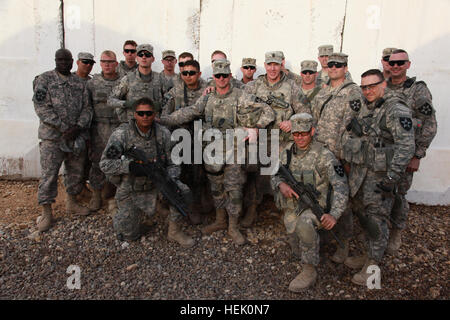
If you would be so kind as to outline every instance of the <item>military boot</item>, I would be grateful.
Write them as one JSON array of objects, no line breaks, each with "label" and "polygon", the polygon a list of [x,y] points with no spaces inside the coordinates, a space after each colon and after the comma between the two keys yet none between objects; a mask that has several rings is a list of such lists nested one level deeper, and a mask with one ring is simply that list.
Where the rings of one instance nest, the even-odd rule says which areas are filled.
[{"label": "military boot", "polygon": [[169,239],[178,243],[183,247],[188,248],[194,246],[195,242],[192,238],[183,233],[180,226],[177,222],[173,221],[169,221],[168,236]]},{"label": "military boot", "polygon": [[290,282],[289,287],[289,291],[294,292],[301,292],[314,284],[317,278],[317,273],[315,267],[311,264],[304,264],[302,269],[303,269],[301,273],[299,274]]},{"label": "military boot", "polygon": [[342,243],[344,246],[344,248],[342,248],[339,244],[336,251],[333,256],[330,257],[331,260],[336,263],[343,263],[348,256],[349,250],[349,241],[350,240],[346,239],[342,241]]},{"label": "military boot", "polygon": [[216,209],[216,218],[215,222],[201,229],[202,233],[206,235],[208,235],[214,232],[227,229],[227,218],[226,220],[227,215],[225,209],[221,208],[220,209]]},{"label": "military boot", "polygon": [[247,208],[246,213],[242,220],[241,221],[241,226],[247,228],[251,227],[256,220],[257,216],[257,205],[252,204]]},{"label": "military boot", "polygon": [[192,211],[189,215],[189,219],[192,224],[195,225],[201,224],[203,219],[202,220],[202,216],[200,212],[200,208],[194,207]]},{"label": "military boot", "polygon": [[237,215],[230,215],[229,218],[228,233],[236,244],[241,245],[245,244],[245,239],[244,237],[239,230],[239,226],[238,222],[239,216]]},{"label": "military boot", "polygon": [[39,221],[37,225],[38,230],[41,232],[42,232],[46,231],[50,229],[53,222],[52,211],[51,204],[44,204],[43,207],[43,212]]},{"label": "military boot", "polygon": [[348,257],[345,259],[344,264],[348,267],[352,269],[359,269],[363,267],[367,258],[367,254],[363,254],[363,255]]},{"label": "military boot", "polygon": [[102,191],[100,190],[93,189],[92,196],[89,203],[89,210],[92,211],[96,211],[100,209],[102,205]]},{"label": "military boot", "polygon": [[389,240],[388,245],[386,251],[386,253],[392,255],[396,255],[401,245],[401,230],[399,229],[392,229]]},{"label": "military boot", "polygon": [[67,194],[66,203],[66,209],[67,213],[72,214],[76,214],[83,215],[85,216],[90,214],[90,212],[88,208],[79,204],[77,200],[75,195],[71,195]]},{"label": "military boot", "polygon": [[366,260],[360,272],[356,273],[353,277],[351,281],[355,284],[363,286],[366,286],[367,284],[367,280],[371,274],[368,274],[367,271],[368,267],[372,265],[376,265],[377,267],[377,263],[375,260],[368,258],[366,258]]}]

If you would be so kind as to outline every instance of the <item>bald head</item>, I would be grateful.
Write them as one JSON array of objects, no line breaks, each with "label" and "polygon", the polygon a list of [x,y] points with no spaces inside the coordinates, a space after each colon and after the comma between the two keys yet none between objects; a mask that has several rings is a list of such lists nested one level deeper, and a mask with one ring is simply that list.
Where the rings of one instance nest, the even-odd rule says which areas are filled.
[{"label": "bald head", "polygon": [[55,53],[55,58],[56,70],[60,73],[64,75],[69,75],[73,65],[73,60],[71,52],[69,50],[61,48],[62,49],[58,49]]}]

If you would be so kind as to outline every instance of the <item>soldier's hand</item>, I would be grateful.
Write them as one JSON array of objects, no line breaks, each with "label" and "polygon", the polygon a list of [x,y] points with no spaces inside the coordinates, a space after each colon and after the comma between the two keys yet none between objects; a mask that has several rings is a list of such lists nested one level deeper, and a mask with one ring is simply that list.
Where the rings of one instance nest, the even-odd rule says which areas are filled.
[{"label": "soldier's hand", "polygon": [[279,124],[280,129],[284,132],[289,133],[291,130],[292,126],[291,121],[287,120],[282,122]]},{"label": "soldier's hand", "polygon": [[418,169],[420,165],[420,159],[415,157],[413,157],[410,162],[407,168],[406,167],[406,172],[414,172],[418,171]]},{"label": "soldier's hand", "polygon": [[133,161],[129,163],[129,172],[138,177],[145,176],[146,176],[145,166],[143,164]]},{"label": "soldier's hand", "polygon": [[81,127],[77,125],[71,127],[63,133],[63,138],[67,140],[73,140],[79,135],[81,131]]},{"label": "soldier's hand", "polygon": [[255,143],[257,142],[258,132],[258,128],[243,128],[247,131],[248,135],[244,138],[243,142],[244,141],[248,140],[250,144],[251,143]]},{"label": "soldier's hand", "polygon": [[337,222],[335,218],[332,215],[328,214],[323,214],[321,218],[321,223],[322,225],[325,230],[330,230],[335,226]]},{"label": "soldier's hand", "polygon": [[202,94],[204,96],[210,93],[215,91],[215,87],[211,86],[206,88],[205,89]]},{"label": "soldier's hand", "polygon": [[297,200],[299,197],[299,195],[287,184],[283,182],[279,185],[280,192],[283,194],[284,197],[289,198],[295,197]]}]

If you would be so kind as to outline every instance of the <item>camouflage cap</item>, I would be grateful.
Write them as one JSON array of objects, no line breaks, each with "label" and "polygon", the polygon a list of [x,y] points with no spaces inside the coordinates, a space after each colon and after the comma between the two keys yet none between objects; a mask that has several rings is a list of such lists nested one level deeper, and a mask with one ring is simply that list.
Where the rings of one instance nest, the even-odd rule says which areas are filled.
[{"label": "camouflage cap", "polygon": [[141,44],[137,46],[137,53],[139,53],[141,51],[148,51],[153,54],[153,46],[149,44]]},{"label": "camouflage cap", "polygon": [[328,59],[328,62],[335,62],[344,63],[348,63],[348,55],[344,53],[339,53],[335,52],[330,55]]},{"label": "camouflage cap", "polygon": [[313,124],[313,120],[312,116],[308,113],[300,113],[292,116],[290,119],[292,126],[291,131],[292,133],[297,132],[306,132],[310,131]]},{"label": "camouflage cap", "polygon": [[306,71],[310,71],[317,72],[317,68],[318,64],[316,61],[310,60],[305,60],[301,62],[301,72]]},{"label": "camouflage cap", "polygon": [[218,59],[220,60],[215,60],[212,66],[213,70],[213,75],[220,74],[231,74],[230,63],[228,60],[222,59]]},{"label": "camouflage cap", "polygon": [[176,58],[175,52],[172,50],[164,50],[166,51],[162,51],[162,59],[165,59],[167,57],[172,57]]},{"label": "camouflage cap", "polygon": [[85,52],[80,52],[78,55],[78,60],[91,60],[95,62],[94,57],[91,53]]},{"label": "camouflage cap", "polygon": [[242,61],[242,67],[247,66],[252,66],[256,67],[256,59],[252,58],[243,58]]},{"label": "camouflage cap", "polygon": [[321,56],[328,56],[332,54],[334,49],[333,50],[333,45],[323,45],[318,47],[318,55]]},{"label": "camouflage cap", "polygon": [[384,50],[383,48],[382,54],[382,58],[389,56],[394,52],[392,51],[394,51],[398,48],[385,48]]},{"label": "camouflage cap", "polygon": [[269,64],[270,63],[274,62],[278,64],[282,64],[282,61],[284,58],[283,52],[279,51],[272,51],[270,52],[266,52],[265,57],[265,63]]}]

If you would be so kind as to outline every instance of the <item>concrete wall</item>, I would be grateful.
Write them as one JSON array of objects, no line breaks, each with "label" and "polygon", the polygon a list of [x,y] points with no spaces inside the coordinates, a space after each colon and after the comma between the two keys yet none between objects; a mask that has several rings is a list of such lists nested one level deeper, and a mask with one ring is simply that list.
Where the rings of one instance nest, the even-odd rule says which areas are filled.
[{"label": "concrete wall", "polygon": [[[235,76],[240,77],[239,67],[242,57],[256,57],[258,66],[257,74],[263,73],[264,52],[271,50],[284,50],[288,69],[299,73],[301,59],[316,59],[318,45],[333,44],[336,50],[349,54],[349,68],[355,81],[359,83],[359,75],[367,69],[380,66],[380,55],[384,47],[397,46],[407,50],[413,63],[409,73],[427,82],[432,93],[440,130],[415,177],[413,188],[408,195],[410,201],[433,204],[450,204],[450,144],[445,137],[449,135],[450,114],[445,106],[450,103],[450,97],[445,93],[450,67],[450,61],[441,58],[450,55],[450,24],[447,20],[450,4],[448,0],[434,0],[432,6],[426,0],[324,0],[282,1],[262,0],[182,0],[151,1],[85,0],[64,0],[65,43],[75,56],[80,51],[91,51],[98,60],[101,52],[106,49],[114,50],[122,60],[122,43],[129,38],[141,43],[149,42],[156,48],[154,70],[162,71],[161,50],[172,49],[178,54],[183,51],[191,51],[200,62],[204,77],[211,76],[210,53],[219,48],[228,54]],[[40,172],[37,144],[37,120],[31,100],[32,94],[31,83],[35,75],[54,67],[53,56],[61,41],[59,18],[60,0],[25,0],[21,1],[3,0],[0,9],[0,65],[2,72],[0,94],[0,176],[38,177]],[[93,72],[99,72],[99,65],[95,64]]]}]

